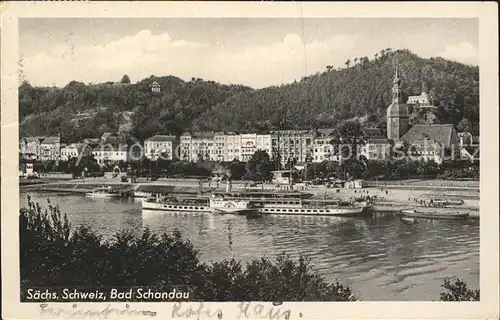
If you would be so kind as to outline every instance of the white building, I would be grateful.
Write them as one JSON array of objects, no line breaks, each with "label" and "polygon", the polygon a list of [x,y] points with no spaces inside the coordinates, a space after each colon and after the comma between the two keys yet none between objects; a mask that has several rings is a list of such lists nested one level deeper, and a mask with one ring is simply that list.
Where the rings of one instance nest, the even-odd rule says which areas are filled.
[{"label": "white building", "polygon": [[315,133],[311,130],[281,130],[272,132],[272,139],[273,153],[276,157],[279,153],[282,165],[290,161],[299,162],[308,162],[313,154],[313,138],[315,137]]},{"label": "white building", "polygon": [[156,135],[145,140],[144,145],[144,153],[145,157],[154,161],[158,159],[161,154],[165,160],[171,160],[177,157],[176,150],[179,145],[179,141],[176,136],[164,135]]},{"label": "white building", "polygon": [[240,153],[242,162],[246,162],[251,159],[256,150],[256,145],[257,135],[255,134],[241,134],[241,149]]},{"label": "white building", "polygon": [[407,102],[407,104],[414,105],[418,109],[436,109],[437,107],[433,105],[432,97],[429,94],[424,84],[422,86],[422,91],[420,95],[416,96],[409,96]]},{"label": "white building", "polygon": [[225,161],[228,162],[235,160],[241,161],[241,135],[239,135],[233,132],[229,132],[225,134]]},{"label": "white building", "polygon": [[40,158],[42,160],[59,160],[60,158],[60,137],[58,136],[51,136],[44,139],[43,139],[40,145],[40,149],[41,153]]},{"label": "white building", "polygon": [[331,137],[317,137],[313,139],[313,149],[312,162],[319,162],[336,160],[338,158],[333,156],[333,145],[330,143],[332,139]]},{"label": "white building", "polygon": [[214,135],[214,154],[213,156],[214,160],[220,162],[225,161],[225,155],[226,151],[225,144],[225,133],[223,132],[216,132]]},{"label": "white building", "polygon": [[191,160],[192,148],[191,143],[192,139],[191,134],[187,132],[184,132],[180,137],[180,155],[181,160],[186,161],[193,161]]},{"label": "white building", "polygon": [[272,138],[271,134],[257,134],[256,137],[256,149],[259,150],[266,151],[270,158],[272,158],[273,154],[272,153]]},{"label": "white building", "polygon": [[160,84],[156,81],[155,81],[150,85],[150,89],[152,93],[159,93],[161,92],[161,88]]},{"label": "white building", "polygon": [[366,140],[365,144],[361,145],[359,149],[359,154],[363,156],[368,160],[372,160],[389,161],[391,158],[391,154],[392,146],[389,139],[380,137],[381,138],[370,138]]},{"label": "white building", "polygon": [[215,136],[214,132],[204,132],[190,133],[186,132],[181,135],[180,144],[181,142],[181,159],[188,161],[194,162],[203,161],[217,161],[215,150]]},{"label": "white building", "polygon": [[36,160],[40,158],[41,154],[41,144],[42,138],[38,137],[25,137],[20,139],[19,147],[20,149],[20,153],[26,158],[34,159]]},{"label": "white building", "polygon": [[60,153],[61,155],[61,160],[66,161],[70,159],[71,158],[79,158],[85,156],[90,155],[92,149],[87,145],[83,143],[73,143],[62,148]]},{"label": "white building", "polygon": [[100,166],[104,165],[107,163],[116,163],[120,161],[126,162],[129,160],[128,153],[128,146],[125,144],[120,145],[112,144],[100,144],[92,150],[92,154],[97,161]]}]

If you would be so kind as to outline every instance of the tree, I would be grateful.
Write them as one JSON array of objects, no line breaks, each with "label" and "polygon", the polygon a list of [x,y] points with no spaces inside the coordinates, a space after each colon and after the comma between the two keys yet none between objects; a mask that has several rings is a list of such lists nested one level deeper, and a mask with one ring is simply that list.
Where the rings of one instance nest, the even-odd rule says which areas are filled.
[{"label": "tree", "polygon": [[124,75],[121,80],[120,82],[123,84],[130,84],[131,82],[130,77],[128,75]]},{"label": "tree", "polygon": [[457,126],[457,130],[460,132],[471,132],[471,126],[470,122],[467,118],[463,118],[458,124]]},{"label": "tree", "polygon": [[465,282],[459,279],[455,279],[455,282],[451,282],[449,279],[445,279],[442,287],[448,291],[442,292],[441,291],[440,298],[441,301],[480,301],[480,291],[476,290],[470,289]]},{"label": "tree", "polygon": [[246,167],[245,164],[237,160],[234,160],[234,161],[230,163],[229,168],[230,174],[230,178],[233,180],[241,180],[244,176],[246,171]]},{"label": "tree", "polygon": [[245,178],[249,180],[258,181],[266,181],[271,180],[272,176],[272,172],[274,164],[270,160],[270,158],[266,151],[258,150],[253,154],[251,159],[246,163],[246,169]]},{"label": "tree", "polygon": [[345,64],[348,69],[351,63],[351,60],[349,59],[347,59],[345,63]]},{"label": "tree", "polygon": [[343,121],[331,134],[332,139],[330,142],[334,147],[334,151],[342,156],[342,158],[357,158],[358,154],[358,148],[365,143],[361,129],[361,125],[359,121]]}]

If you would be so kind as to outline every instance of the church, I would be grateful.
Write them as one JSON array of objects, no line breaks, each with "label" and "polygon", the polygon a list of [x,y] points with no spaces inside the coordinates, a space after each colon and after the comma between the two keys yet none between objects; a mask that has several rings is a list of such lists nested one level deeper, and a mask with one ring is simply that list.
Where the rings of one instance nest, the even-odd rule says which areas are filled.
[{"label": "church", "polygon": [[411,96],[406,104],[403,100],[401,88],[401,81],[398,68],[396,68],[392,91],[392,103],[387,107],[386,120],[387,138],[393,142],[393,160],[406,156],[396,151],[406,144],[409,148],[408,156],[415,160],[419,160],[428,161],[432,160],[439,164],[446,159],[456,158],[459,154],[458,146],[459,141],[455,127],[451,124],[419,124],[410,126],[409,116],[409,104],[420,104],[429,105],[428,95],[424,90],[421,96]]}]

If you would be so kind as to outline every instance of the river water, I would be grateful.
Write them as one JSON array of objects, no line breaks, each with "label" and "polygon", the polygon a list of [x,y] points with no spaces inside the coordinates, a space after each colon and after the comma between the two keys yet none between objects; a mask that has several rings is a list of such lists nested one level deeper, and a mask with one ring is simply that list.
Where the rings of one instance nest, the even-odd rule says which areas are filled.
[{"label": "river water", "polygon": [[351,287],[356,295],[365,301],[417,301],[439,300],[442,282],[446,277],[455,276],[465,280],[470,287],[479,288],[479,221],[420,221],[416,224],[409,224],[390,214],[381,214],[366,218],[266,216],[250,218],[242,216],[182,213],[142,212],[140,202],[132,199],[87,199],[83,195],[44,193],[21,193],[21,207],[26,204],[26,195],[28,194],[43,207],[49,197],[53,204],[59,205],[61,212],[66,213],[72,225],[88,225],[107,238],[120,229],[131,229],[138,233],[145,227],[160,233],[178,230],[194,244],[204,261],[216,261],[233,257],[244,262],[261,256],[274,257],[283,251],[295,256],[304,253],[310,256],[315,268],[329,280],[337,280]]}]

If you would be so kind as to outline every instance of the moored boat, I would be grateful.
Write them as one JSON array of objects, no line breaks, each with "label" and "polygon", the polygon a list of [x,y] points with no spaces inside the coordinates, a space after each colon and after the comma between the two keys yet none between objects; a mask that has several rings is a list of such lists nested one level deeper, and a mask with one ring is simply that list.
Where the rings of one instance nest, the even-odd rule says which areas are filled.
[{"label": "moored boat", "polygon": [[293,207],[281,206],[271,207],[267,206],[257,209],[258,212],[264,214],[296,215],[317,216],[356,216],[362,214],[364,210],[364,208],[360,206],[350,205],[343,206],[341,205],[326,205],[321,207],[305,206],[298,207],[292,206]]},{"label": "moored boat", "polygon": [[418,219],[416,218],[411,217],[401,216],[401,220],[408,223],[417,223],[418,221]]},{"label": "moored boat", "polygon": [[94,189],[90,192],[85,193],[86,197],[101,198],[106,198],[121,197],[122,195],[120,191],[115,190],[110,186],[106,187],[102,187]]},{"label": "moored boat", "polygon": [[176,198],[172,197],[168,198],[162,197],[164,198],[149,198],[143,201],[142,202],[142,209],[145,210],[171,211],[172,212],[211,212],[208,202],[195,198]]},{"label": "moored boat", "polygon": [[464,204],[464,200],[462,199],[432,199],[433,203],[437,204],[446,205],[462,205]]},{"label": "moored boat", "polygon": [[229,199],[225,199],[221,197],[212,197],[209,201],[209,206],[213,213],[234,214],[247,214],[256,211],[257,206],[249,201],[241,200]]},{"label": "moored boat", "polygon": [[464,213],[459,213],[461,212],[454,211],[450,208],[421,207],[417,209],[406,209],[400,210],[404,217],[416,218],[431,219],[461,220],[468,218],[469,214],[468,212]]}]

